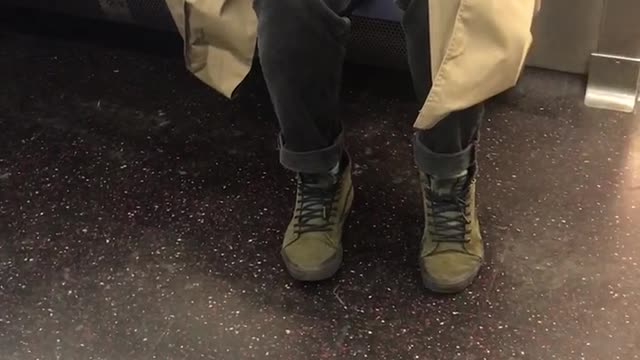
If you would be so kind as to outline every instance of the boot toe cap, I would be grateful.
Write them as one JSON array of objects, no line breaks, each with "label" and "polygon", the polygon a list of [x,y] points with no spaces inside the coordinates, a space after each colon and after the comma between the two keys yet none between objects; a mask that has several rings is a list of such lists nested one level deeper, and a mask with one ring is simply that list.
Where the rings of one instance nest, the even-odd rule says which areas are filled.
[{"label": "boot toe cap", "polygon": [[434,292],[447,293],[454,293],[462,291],[472,283],[478,272],[482,262],[481,258],[470,254],[455,252],[444,253],[426,256],[421,259],[421,264],[423,279],[426,287]]},{"label": "boot toe cap", "polygon": [[327,242],[316,239],[313,241],[305,241],[301,239],[283,248],[281,254],[287,268],[293,277],[300,280],[309,281],[322,280],[330,277],[337,271],[342,259],[342,250],[329,245]]}]

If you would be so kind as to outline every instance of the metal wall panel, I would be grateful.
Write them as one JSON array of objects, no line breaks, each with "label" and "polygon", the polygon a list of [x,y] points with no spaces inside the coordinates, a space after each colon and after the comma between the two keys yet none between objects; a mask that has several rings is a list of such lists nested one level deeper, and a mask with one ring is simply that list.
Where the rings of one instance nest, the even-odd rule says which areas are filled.
[{"label": "metal wall panel", "polygon": [[542,0],[542,6],[541,11],[535,20],[532,32],[534,36],[534,43],[527,64],[533,66],[575,73],[587,73],[590,55],[597,49],[604,0]]}]

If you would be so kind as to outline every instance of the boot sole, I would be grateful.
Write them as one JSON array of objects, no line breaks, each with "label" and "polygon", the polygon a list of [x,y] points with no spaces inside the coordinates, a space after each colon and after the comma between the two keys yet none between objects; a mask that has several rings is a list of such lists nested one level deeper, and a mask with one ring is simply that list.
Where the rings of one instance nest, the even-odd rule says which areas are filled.
[{"label": "boot sole", "polygon": [[481,266],[477,266],[479,267],[467,278],[458,282],[451,284],[443,285],[439,283],[434,280],[423,270],[421,270],[421,273],[424,286],[429,290],[435,293],[444,294],[456,294],[462,292],[472,284],[477,276]]},{"label": "boot sole", "polygon": [[[299,281],[310,282],[320,281],[328,279],[334,276],[341,266],[343,258],[343,248],[340,246],[335,256],[328,260],[320,267],[316,269],[302,269],[293,263],[285,256],[284,252],[281,252],[281,256],[290,276]],[[346,220],[350,214],[354,198],[354,191],[352,186],[347,199],[346,209],[341,220],[342,224],[343,228]]]},{"label": "boot sole", "polygon": [[342,248],[341,247],[334,257],[323,264],[322,267],[314,270],[302,269],[287,260],[283,253],[283,259],[288,272],[291,277],[298,281],[309,282],[314,282],[326,280],[334,276],[337,272],[342,264],[343,254]]}]

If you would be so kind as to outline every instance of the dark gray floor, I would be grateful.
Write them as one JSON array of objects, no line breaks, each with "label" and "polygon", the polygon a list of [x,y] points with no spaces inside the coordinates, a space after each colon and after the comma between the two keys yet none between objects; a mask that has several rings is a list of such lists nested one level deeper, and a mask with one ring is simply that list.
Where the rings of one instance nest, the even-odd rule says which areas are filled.
[{"label": "dark gray floor", "polygon": [[[287,277],[278,256],[281,232],[287,222],[293,195],[290,175],[278,166],[274,135],[277,130],[264,85],[255,73],[237,102],[228,102],[186,74],[179,56],[179,44],[170,36],[143,32],[134,34],[108,27],[109,36],[67,24],[71,30],[24,33],[24,26],[5,26],[0,32],[0,326],[0,359],[538,359],[635,359],[640,357],[640,244],[637,233],[640,228],[640,142],[637,117],[585,108],[581,102],[585,86],[580,78],[538,70],[528,70],[519,87],[491,102],[483,132],[480,185],[480,213],[488,246],[488,263],[470,290],[455,297],[434,296],[421,288],[416,259],[421,228],[420,199],[409,144],[414,112],[408,74],[349,66],[344,93],[344,116],[355,164],[356,206],[347,232],[345,266],[334,280],[314,285],[300,285]],[[145,45],[143,50],[132,49],[141,38],[170,44],[163,47]]]}]

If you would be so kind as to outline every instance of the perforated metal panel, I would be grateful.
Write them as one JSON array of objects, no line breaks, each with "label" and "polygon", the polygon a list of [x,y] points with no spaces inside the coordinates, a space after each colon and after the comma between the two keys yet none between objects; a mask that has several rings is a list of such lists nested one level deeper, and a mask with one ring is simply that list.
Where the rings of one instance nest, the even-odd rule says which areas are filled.
[{"label": "perforated metal panel", "polygon": [[29,8],[65,13],[75,15],[95,18],[98,17],[103,17],[104,15],[97,0],[68,0],[62,1],[40,0],[5,0],[0,2],[0,7],[7,6]]},{"label": "perforated metal panel", "polygon": [[130,12],[135,22],[159,29],[175,29],[173,21],[165,2],[161,0],[128,0]]},{"label": "perforated metal panel", "polygon": [[[72,0],[58,1],[36,0],[14,0],[13,6],[17,6],[63,12],[75,15],[96,18],[102,18],[116,21],[129,22],[157,29],[175,30],[175,25],[167,8],[164,0]],[[352,33],[348,51],[348,59],[353,62],[402,69],[407,67],[405,43],[401,26],[398,22],[354,16],[352,20]]]},{"label": "perforated metal panel", "polygon": [[398,22],[357,17],[352,17],[352,38],[349,46],[348,55],[349,60],[359,63],[376,65],[387,67],[402,69],[407,68],[406,49],[402,27]]},{"label": "perforated metal panel", "polygon": [[174,30],[175,26],[164,0],[67,0],[61,1],[39,0],[11,0],[0,5],[1,6],[8,6],[44,10],[69,14],[82,17],[95,18],[134,23],[140,25],[158,29],[165,29]]},{"label": "perforated metal panel", "polygon": [[[598,31],[604,0],[558,0],[543,2],[542,10],[536,21],[533,31],[535,39],[527,64],[540,67],[585,74],[590,55],[595,49],[597,43]],[[398,21],[400,16],[393,0],[373,0],[364,3],[354,14],[352,40],[349,50],[349,59],[355,62],[397,68],[406,68],[406,50],[401,27]],[[8,5],[59,11],[87,17],[102,18],[131,22],[152,28],[175,30],[175,26],[163,0],[0,0],[0,7]],[[105,9],[112,9],[111,14],[105,13]],[[122,3],[126,4],[123,11]]]}]

